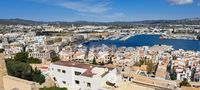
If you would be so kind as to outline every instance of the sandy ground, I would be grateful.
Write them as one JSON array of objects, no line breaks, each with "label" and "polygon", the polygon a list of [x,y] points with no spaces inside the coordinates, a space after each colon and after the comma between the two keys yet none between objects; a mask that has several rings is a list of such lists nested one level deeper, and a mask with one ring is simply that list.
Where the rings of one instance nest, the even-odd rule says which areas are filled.
[{"label": "sandy ground", "polygon": [[148,86],[146,86],[139,84],[133,83],[126,81],[127,82],[123,81],[121,81],[116,84],[117,88],[111,87],[106,87],[106,89],[111,90],[154,90],[156,89]]},{"label": "sandy ground", "polygon": [[134,83],[128,82],[122,82],[124,81],[118,83],[118,85],[119,87],[112,90],[155,90],[155,89],[150,87],[144,86]]}]

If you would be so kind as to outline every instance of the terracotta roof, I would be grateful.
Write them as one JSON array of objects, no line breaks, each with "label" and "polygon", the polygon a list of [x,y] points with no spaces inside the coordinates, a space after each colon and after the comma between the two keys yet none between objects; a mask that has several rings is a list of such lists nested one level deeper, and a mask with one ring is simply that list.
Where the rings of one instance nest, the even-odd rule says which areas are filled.
[{"label": "terracotta roof", "polygon": [[135,71],[140,69],[140,67],[138,66],[131,66],[131,70]]},{"label": "terracotta roof", "polygon": [[63,66],[74,67],[86,69],[92,68],[94,66],[90,64],[79,63],[79,62],[65,61],[57,61],[59,62],[54,62],[54,64]]},{"label": "terracotta roof", "polygon": [[140,70],[145,71],[147,71],[148,66],[146,65],[141,65]]},{"label": "terracotta roof", "polygon": [[[89,64],[82,63],[78,62],[68,61],[57,61],[59,62],[54,62],[54,64],[59,65],[70,67],[73,67],[85,69],[87,70],[81,74],[81,75],[89,77],[93,77],[92,76],[97,74],[93,73],[92,74],[92,69],[96,67],[103,68],[107,68],[109,70],[113,70],[114,68],[114,67],[100,66]],[[104,72],[101,76],[103,77],[104,76],[109,72]]]},{"label": "terracotta roof", "polygon": [[92,73],[92,68],[87,69],[82,75],[84,76],[91,77],[92,77],[92,76],[97,74]]}]

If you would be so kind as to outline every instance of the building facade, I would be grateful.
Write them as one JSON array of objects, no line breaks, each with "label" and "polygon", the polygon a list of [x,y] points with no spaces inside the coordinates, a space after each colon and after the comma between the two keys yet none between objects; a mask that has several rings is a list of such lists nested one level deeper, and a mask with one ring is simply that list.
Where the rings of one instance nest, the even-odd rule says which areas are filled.
[{"label": "building facade", "polygon": [[114,68],[100,66],[96,66],[88,64],[78,63],[79,62],[63,61],[60,61],[50,64],[49,69],[50,73],[50,77],[53,79],[57,86],[61,87],[65,87],[69,89],[70,90],[96,90],[103,89],[103,87],[102,86],[106,84],[107,80],[108,81],[112,83],[115,83],[117,78],[116,73],[116,69]]}]

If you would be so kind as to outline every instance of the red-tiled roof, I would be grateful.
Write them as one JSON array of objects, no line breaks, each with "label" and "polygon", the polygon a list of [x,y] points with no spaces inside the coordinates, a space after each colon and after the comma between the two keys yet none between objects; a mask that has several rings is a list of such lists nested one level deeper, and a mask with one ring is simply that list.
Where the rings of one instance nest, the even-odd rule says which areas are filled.
[{"label": "red-tiled roof", "polygon": [[[95,67],[106,68],[108,68],[108,70],[112,70],[115,68],[104,66],[100,66],[89,64],[82,63],[78,62],[68,61],[57,61],[59,62],[54,62],[54,64],[64,66],[70,67],[74,67],[86,69],[87,70],[83,73],[81,75],[89,77],[91,77],[96,74],[92,73],[92,69]],[[106,75],[108,72],[106,72],[102,74],[102,77]]]},{"label": "red-tiled roof", "polygon": [[57,61],[59,62],[54,62],[54,64],[63,66],[74,67],[86,69],[92,68],[94,66],[90,64],[79,63],[79,62],[65,61]]}]

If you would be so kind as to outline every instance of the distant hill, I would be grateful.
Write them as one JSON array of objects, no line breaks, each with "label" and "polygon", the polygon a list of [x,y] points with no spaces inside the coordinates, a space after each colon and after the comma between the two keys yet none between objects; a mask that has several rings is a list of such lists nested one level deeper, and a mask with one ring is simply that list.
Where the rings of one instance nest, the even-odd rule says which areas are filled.
[{"label": "distant hill", "polygon": [[14,25],[19,24],[26,25],[39,24],[42,22],[31,21],[31,20],[17,19],[0,19],[0,24]]},{"label": "distant hill", "polygon": [[15,19],[0,19],[0,24],[9,25],[15,25],[19,24],[24,25],[37,25],[44,24],[59,25],[63,26],[75,24],[73,25],[127,25],[142,24],[162,24],[160,25],[165,24],[181,24],[196,25],[200,25],[200,18],[190,18],[186,19],[174,20],[150,20],[138,21],[122,22],[124,21],[114,22],[93,22],[83,21],[67,22],[60,21],[52,22],[35,21],[30,20],[18,19],[19,18]]}]

